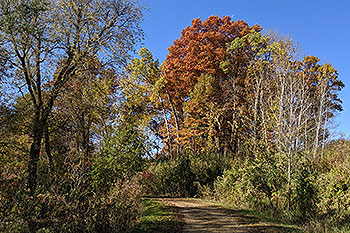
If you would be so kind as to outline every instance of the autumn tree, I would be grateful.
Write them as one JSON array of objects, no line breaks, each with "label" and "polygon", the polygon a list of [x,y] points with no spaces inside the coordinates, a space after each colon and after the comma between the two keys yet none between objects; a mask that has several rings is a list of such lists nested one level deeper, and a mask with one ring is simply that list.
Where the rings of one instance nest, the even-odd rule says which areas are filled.
[{"label": "autumn tree", "polygon": [[339,79],[337,70],[329,63],[319,64],[320,60],[316,57],[312,56],[307,56],[302,60],[303,71],[302,75],[310,80],[308,84],[312,97],[312,107],[311,111],[313,117],[310,117],[310,122],[308,122],[314,126],[305,130],[305,137],[311,134],[314,137],[309,137],[310,141],[305,139],[307,145],[306,148],[313,151],[314,158],[316,158],[320,147],[321,147],[320,155],[322,157],[326,141],[330,133],[329,128],[332,119],[336,116],[337,112],[342,111],[341,101],[338,95],[339,91],[344,87],[344,83]]},{"label": "autumn tree", "polygon": [[167,120],[164,106],[164,101],[160,95],[158,86],[161,80],[160,66],[159,61],[155,59],[150,51],[144,47],[139,50],[139,58],[134,58],[126,67],[124,76],[119,80],[121,95],[121,101],[119,109],[122,119],[129,121],[134,121],[136,125],[138,125],[139,129],[145,136],[153,133],[159,137],[159,121],[163,119]]},{"label": "autumn tree", "polygon": [[263,144],[262,150],[258,151],[253,147],[252,153],[256,155],[267,149],[276,148],[284,157],[285,171],[288,183],[288,206],[290,202],[292,176],[296,167],[298,153],[313,150],[315,154],[319,145],[324,144],[328,133],[327,122],[334,117],[334,113],[341,110],[341,102],[337,96],[344,84],[339,80],[335,69],[329,64],[319,65],[317,57],[307,56],[301,60],[300,48],[289,38],[263,36],[259,33],[254,32],[245,37],[239,38],[232,42],[230,49],[233,58],[235,53],[244,50],[244,54],[253,54],[247,67],[246,79],[250,81],[246,88],[251,93],[246,100],[248,107],[253,114],[247,117],[249,125],[249,130],[253,145]]},{"label": "autumn tree", "polygon": [[[202,114],[192,112],[195,100],[200,101],[200,96],[194,96],[204,94],[200,86],[194,87],[199,83],[210,81],[217,89],[206,94],[211,96],[204,97],[207,101],[208,97],[215,106],[222,97],[221,94],[227,90],[235,89],[227,80],[227,73],[221,67],[221,63],[228,58],[227,48],[228,44],[236,38],[242,37],[252,30],[258,31],[262,29],[257,25],[250,27],[243,21],[233,21],[230,17],[226,16],[222,18],[216,16],[212,16],[203,21],[198,18],[192,21],[192,25],[183,30],[180,39],[175,40],[173,45],[169,49],[169,53],[163,65],[165,85],[170,95],[171,99],[170,103],[176,111],[172,111],[172,118],[176,126],[177,135],[180,135],[178,142],[181,140],[185,144],[190,141],[192,137],[200,136],[204,138],[215,137],[212,141],[215,141],[219,148],[225,146],[231,150],[234,136],[223,133],[226,126],[221,127],[221,123],[228,124],[229,120],[222,118],[215,113],[202,112]],[[222,108],[222,111],[231,111],[232,114],[237,111],[234,105],[220,103],[217,109]],[[206,131],[210,133],[210,137],[207,133],[198,135],[196,127],[209,127]],[[214,118],[210,121],[215,123],[208,126],[204,121],[210,115]],[[199,81],[202,77],[208,77],[212,77]],[[208,115],[204,119],[200,114]],[[233,126],[233,121],[229,123]]]},{"label": "autumn tree", "polygon": [[110,125],[108,122],[113,120],[116,116],[117,88],[117,76],[113,69],[107,69],[96,59],[92,59],[85,63],[85,69],[76,73],[72,79],[67,82],[56,102],[54,106],[53,117],[49,119],[51,124],[55,124],[54,117],[64,119],[65,124],[60,127],[67,130],[62,130],[60,137],[67,139],[65,143],[71,152],[85,155],[86,158],[90,157],[94,151],[94,144],[101,142],[103,137],[107,134],[108,129]]},{"label": "autumn tree", "polygon": [[[128,59],[130,51],[133,51],[135,43],[142,37],[142,31],[139,26],[143,16],[143,8],[139,1],[108,0],[98,1],[81,0],[77,1],[67,0],[54,1],[38,0],[28,0],[24,1],[18,0],[2,0],[0,4],[0,37],[3,38],[1,48],[6,51],[12,69],[8,70],[8,74],[17,75],[12,77],[21,80],[25,85],[30,96],[34,108],[33,129],[33,142],[30,150],[28,170],[28,187],[32,193],[35,191],[37,182],[37,166],[41,147],[41,143],[48,119],[56,99],[60,94],[64,86],[91,58],[96,56],[104,63],[119,65]],[[51,86],[46,91],[42,88],[47,84]]]},{"label": "autumn tree", "polygon": [[[269,72],[266,61],[270,55],[265,49],[268,44],[268,37],[262,35],[261,32],[253,31],[243,37],[237,38],[229,44],[227,51],[229,55],[228,59],[222,62],[223,69],[228,70],[233,77],[235,71],[240,73],[240,83],[237,79],[231,77],[232,83],[231,93],[228,98],[233,98],[238,103],[244,103],[246,110],[242,115],[236,114],[235,122],[241,122],[240,127],[245,129],[240,132],[245,135],[247,143],[250,144],[253,151],[266,150],[266,146],[269,132],[266,126],[263,103],[263,99],[266,89],[266,79],[269,75]],[[239,125],[234,124],[236,128]]]}]

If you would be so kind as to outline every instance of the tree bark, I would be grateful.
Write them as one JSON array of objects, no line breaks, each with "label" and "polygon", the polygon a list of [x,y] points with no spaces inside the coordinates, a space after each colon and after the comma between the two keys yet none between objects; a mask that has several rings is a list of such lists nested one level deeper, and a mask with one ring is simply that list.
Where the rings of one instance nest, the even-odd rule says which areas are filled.
[{"label": "tree bark", "polygon": [[[36,189],[37,183],[37,167],[39,159],[41,147],[41,143],[43,136],[43,132],[44,124],[43,120],[39,118],[36,116],[34,124],[33,133],[34,133],[33,137],[33,141],[31,145],[30,152],[30,156],[28,167],[28,186],[29,192],[32,196],[34,194]],[[36,115],[40,114],[36,113]]]},{"label": "tree bark", "polygon": [[169,92],[168,91],[164,85],[164,88],[167,95],[171,108],[175,119],[176,133],[176,139],[177,137],[176,143],[177,141],[176,150],[176,154],[178,157],[179,151],[179,126],[178,117],[176,112],[175,107],[173,104],[173,102]]},{"label": "tree bark", "polygon": [[45,142],[45,150],[49,163],[49,171],[51,175],[54,170],[54,166],[51,152],[49,137],[48,125],[46,125],[45,128],[44,136]]}]

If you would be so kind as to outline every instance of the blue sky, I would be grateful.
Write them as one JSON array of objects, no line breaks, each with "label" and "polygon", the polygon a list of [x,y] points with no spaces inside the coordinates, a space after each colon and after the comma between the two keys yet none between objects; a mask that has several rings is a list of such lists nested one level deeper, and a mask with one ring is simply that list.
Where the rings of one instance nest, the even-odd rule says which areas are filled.
[{"label": "blue sky", "polygon": [[292,1],[274,0],[242,0],[238,1],[234,0],[147,0],[150,10],[143,25],[146,35],[145,45],[153,54],[157,58],[162,62],[165,58],[168,52],[167,48],[171,45],[175,39],[180,37],[182,29],[191,24],[192,19],[200,17],[203,21],[211,15],[216,15],[221,17],[226,15],[233,16],[234,20],[244,20],[251,26],[255,24],[262,26],[264,30],[269,29],[276,30],[284,34],[288,34],[300,43],[306,54],[317,56],[323,61],[331,63],[338,70],[340,79],[344,82],[346,86],[342,91],[340,95],[343,102],[344,111],[336,118],[338,126],[337,131],[350,135],[350,24],[350,1],[344,0],[335,0],[331,1],[319,0],[296,0]]}]

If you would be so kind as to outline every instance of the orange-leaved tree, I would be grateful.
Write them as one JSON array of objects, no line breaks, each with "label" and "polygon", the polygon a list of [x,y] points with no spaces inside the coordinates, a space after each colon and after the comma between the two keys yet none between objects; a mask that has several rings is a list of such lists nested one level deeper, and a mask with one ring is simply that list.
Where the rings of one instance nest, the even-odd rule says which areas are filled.
[{"label": "orange-leaved tree", "polygon": [[[198,18],[192,21],[192,25],[183,30],[180,39],[175,40],[173,45],[169,49],[169,53],[163,65],[163,72],[166,88],[171,98],[169,98],[174,109],[172,112],[172,118],[176,124],[177,142],[182,144],[194,146],[197,142],[209,141],[213,142],[210,147],[223,148],[230,143],[224,141],[233,141],[229,133],[224,133],[223,124],[227,124],[228,119],[220,115],[226,111],[222,108],[228,107],[220,100],[227,99],[231,99],[223,96],[227,94],[227,85],[231,88],[236,88],[228,84],[228,73],[221,68],[221,63],[228,59],[229,55],[227,51],[228,46],[234,39],[242,37],[254,30],[259,32],[262,28],[257,25],[249,27],[247,23],[239,20],[233,21],[228,15],[222,18],[215,16],[211,16],[203,21]],[[206,84],[214,88],[205,89]],[[234,79],[240,79],[238,72]],[[236,108],[232,111],[238,111]],[[196,145],[201,147],[204,145]]]}]

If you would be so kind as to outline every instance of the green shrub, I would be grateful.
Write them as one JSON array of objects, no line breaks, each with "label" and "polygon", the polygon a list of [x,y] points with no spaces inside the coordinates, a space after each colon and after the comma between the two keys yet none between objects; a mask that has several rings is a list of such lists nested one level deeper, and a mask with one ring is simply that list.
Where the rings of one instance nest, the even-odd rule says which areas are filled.
[{"label": "green shrub", "polygon": [[191,170],[191,162],[189,158],[185,156],[182,156],[175,160],[165,160],[151,165],[146,173],[144,173],[144,178],[143,183],[147,193],[153,195],[160,195],[183,196],[193,196],[195,192],[194,186],[195,176]]},{"label": "green shrub", "polygon": [[336,169],[331,169],[329,172],[321,174],[317,181],[317,184],[319,188],[318,199],[319,199],[318,206],[320,214],[325,218],[327,218],[331,223],[338,222],[345,222],[350,221],[350,176],[349,172],[344,171]]},{"label": "green shrub", "polygon": [[183,152],[174,160],[168,160],[164,159],[153,162],[147,170],[143,172],[143,183],[146,190],[149,194],[154,195],[188,196],[194,196],[198,194],[198,190],[207,185],[211,187],[216,179],[223,174],[224,169],[229,167],[229,160],[228,158],[217,153],[189,153]]},{"label": "green shrub", "polygon": [[[316,230],[314,232],[320,229],[319,232],[349,232],[350,226],[350,155],[350,145],[349,140],[339,139],[328,144],[325,150],[324,156],[318,160],[316,168],[319,173],[315,182],[318,191],[316,194],[317,218],[313,222],[313,226]],[[316,226],[322,226],[321,228]]]},{"label": "green shrub", "polygon": [[227,157],[219,153],[201,153],[197,154],[190,154],[191,166],[191,170],[195,176],[195,182],[201,186],[208,186],[212,187],[216,179],[223,174],[224,170],[230,168],[230,159]]},{"label": "green shrub", "polygon": [[309,161],[306,160],[300,164],[299,168],[296,171],[294,177],[295,188],[295,192],[293,196],[292,203],[294,206],[294,211],[295,219],[304,222],[311,219],[315,217],[316,211],[317,196],[316,195],[317,190],[316,183],[317,175],[314,169],[311,165]]},{"label": "green shrub", "polygon": [[278,196],[284,188],[286,183],[286,179],[283,175],[282,171],[273,155],[265,154],[258,158],[244,160],[239,158],[235,159],[232,165],[231,169],[225,170],[222,176],[217,179],[214,184],[213,194],[213,198],[228,202],[243,208],[253,208],[264,209],[268,208],[277,209],[281,203],[283,199]]},{"label": "green shrub", "polygon": [[135,125],[127,122],[119,126],[116,133],[107,137],[101,150],[94,162],[91,170],[91,174],[94,186],[99,189],[108,187],[113,184],[114,180],[132,176],[143,170],[144,160],[143,158],[146,153],[144,147],[144,138],[139,133]]},{"label": "green shrub", "polygon": [[138,157],[131,153],[125,153],[119,152],[119,153],[103,155],[95,161],[92,168],[90,173],[92,178],[92,183],[95,188],[99,189],[108,188],[117,179],[124,179],[124,177],[129,177],[134,175],[142,170],[143,163],[142,158]]}]

